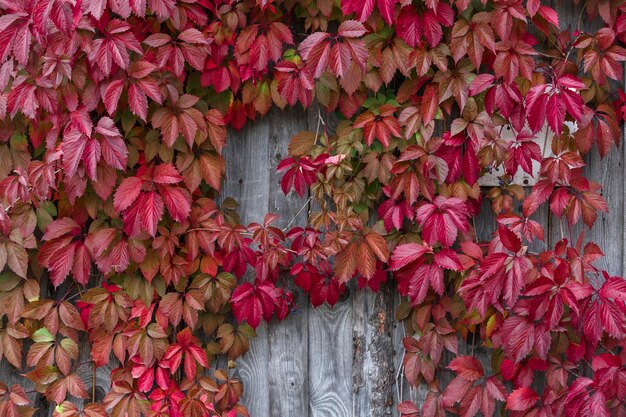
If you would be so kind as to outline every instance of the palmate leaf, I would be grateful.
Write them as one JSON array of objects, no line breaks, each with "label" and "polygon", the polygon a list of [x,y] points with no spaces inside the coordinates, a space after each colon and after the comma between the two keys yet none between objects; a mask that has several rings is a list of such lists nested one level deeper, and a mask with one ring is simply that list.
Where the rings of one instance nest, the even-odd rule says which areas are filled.
[{"label": "palmate leaf", "polygon": [[127,147],[112,119],[104,116],[93,129],[88,125],[79,130],[69,129],[65,131],[61,148],[63,155],[63,165],[66,175],[71,176],[75,175],[81,162],[91,180],[97,181],[97,168],[99,164],[105,164],[114,169],[125,169],[127,161],[128,153]]},{"label": "palmate leaf", "polygon": [[336,260],[335,269],[339,282],[342,284],[349,280],[357,272],[367,279],[372,278],[376,272],[376,261],[386,262],[389,255],[386,242],[383,237],[374,231],[366,232],[362,237],[355,237],[342,252],[338,255]]},{"label": "palmate leaf", "polygon": [[299,44],[299,49],[300,55],[310,68],[314,78],[318,78],[328,67],[334,75],[344,77],[352,61],[363,68],[366,62],[368,54],[363,40],[358,39],[368,32],[362,23],[351,20],[347,20],[340,23],[336,36],[325,32],[317,32],[311,35]]},{"label": "palmate leaf", "polygon": [[233,304],[233,312],[239,322],[246,321],[254,330],[258,327],[262,319],[269,321],[273,314],[279,304],[279,293],[274,285],[270,283],[266,283],[255,285],[249,283],[245,283],[237,287],[233,293],[231,300]]},{"label": "palmate leaf", "polygon": [[431,244],[440,243],[445,247],[449,247],[456,239],[458,231],[466,231],[468,226],[467,217],[469,213],[460,199],[453,198],[447,199],[439,195],[432,203],[426,203],[420,206],[416,213],[416,218],[423,228],[423,233],[426,241]]},{"label": "palmate leaf", "polygon": [[396,0],[368,0],[364,2],[360,2],[353,0],[342,0],[341,5],[343,13],[347,15],[352,13],[356,13],[356,19],[361,22],[366,22],[372,13],[376,4],[378,11],[388,25],[390,25],[395,21],[396,15],[395,5],[399,2]]}]

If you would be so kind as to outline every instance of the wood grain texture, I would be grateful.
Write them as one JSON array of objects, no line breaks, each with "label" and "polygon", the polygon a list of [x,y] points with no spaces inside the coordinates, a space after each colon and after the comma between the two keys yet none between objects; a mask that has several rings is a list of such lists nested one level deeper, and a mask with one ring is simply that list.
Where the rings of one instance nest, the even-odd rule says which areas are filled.
[{"label": "wood grain texture", "polygon": [[[297,291],[289,275],[286,271],[281,278],[288,283],[287,287],[296,293],[294,310],[283,322],[273,322],[269,329],[269,344],[270,348],[269,369],[269,394],[271,416],[292,417],[305,417],[309,416],[308,351],[308,298],[301,292]],[[308,200],[307,196],[300,198],[293,192],[285,197],[280,186],[281,175],[274,170],[277,163],[287,155],[288,145],[292,136],[308,128],[307,114],[303,111],[294,110],[285,112],[274,111],[269,114],[270,124],[268,158],[271,188],[268,198],[269,212],[281,214],[276,226],[284,228],[307,224]]]},{"label": "wood grain texture", "polygon": [[314,309],[309,309],[308,321],[309,351],[308,355],[309,367],[309,381],[310,417],[351,417],[353,406],[353,380],[353,353],[354,345],[357,341],[353,339],[352,297],[345,301],[340,302],[332,308],[325,305]]},{"label": "wood grain texture", "polygon": [[[421,404],[425,401],[428,389],[425,383],[415,387],[410,386],[404,377],[404,372],[403,363],[405,351],[402,341],[408,334],[404,322],[395,322],[392,334],[393,353],[395,386],[393,390],[394,400],[394,405],[396,405],[404,401],[412,401],[416,404]],[[402,300],[401,296],[394,290],[394,312],[400,304]],[[393,412],[393,416],[398,416],[399,414],[394,406]]]},{"label": "wood grain texture", "polygon": [[353,367],[352,386],[354,399],[352,416],[370,416],[391,417],[393,413],[394,363],[393,346],[393,308],[395,283],[387,283],[377,294],[367,290],[358,290],[353,293]]},{"label": "wood grain texture", "polygon": [[[602,194],[606,200],[609,208],[609,213],[600,213],[592,229],[587,228],[581,222],[569,229],[566,220],[562,221],[550,213],[549,218],[549,242],[551,246],[563,237],[575,241],[584,231],[584,242],[592,241],[596,242],[607,256],[598,263],[599,267],[614,275],[622,275],[626,270],[626,258],[624,254],[624,243],[626,239],[624,228],[626,222],[624,212],[625,207],[624,203],[626,183],[625,166],[625,149],[623,141],[620,150],[612,149],[604,159],[600,158],[597,148],[594,146],[590,153],[583,158],[587,165],[583,170],[586,177],[593,181],[597,182],[603,187]],[[558,11],[561,27],[574,30],[578,28],[588,31],[593,31],[603,26],[601,19],[597,18],[591,22],[583,8],[585,2],[575,5],[566,0],[549,0],[549,4]]]},{"label": "wood grain texture", "polygon": [[[253,221],[262,223],[264,214],[269,211],[269,194],[271,177],[268,161],[269,150],[270,122],[268,117],[259,118],[254,124],[247,124],[240,132],[236,133],[229,131],[228,143],[224,150],[224,156],[227,162],[226,169],[226,178],[223,185],[222,196],[234,198],[240,205],[239,212],[241,216],[241,221],[245,224]],[[270,359],[268,327],[263,323],[257,330],[257,337],[251,341],[250,349],[246,355],[237,361],[237,372],[245,387],[243,402],[249,409],[253,416],[270,416],[269,385],[269,363]],[[253,276],[249,273],[244,279],[252,280]]]},{"label": "wood grain texture", "polygon": [[[235,198],[240,205],[241,220],[245,223],[253,221],[262,222],[264,214],[269,212],[279,214],[280,218],[275,226],[284,227],[290,225],[305,224],[307,212],[307,198],[300,198],[296,195],[284,196],[279,185],[281,177],[275,170],[277,163],[287,155],[287,148],[292,135],[309,127],[306,112],[295,110],[284,112],[274,110],[265,117],[238,133],[230,133],[229,141],[230,147],[226,151],[227,168],[223,196]],[[245,387],[244,402],[253,416],[263,416],[306,417],[308,413],[308,300],[303,295],[296,299],[294,312],[283,322],[274,322],[271,326],[261,325],[257,331],[257,336],[251,343],[251,350],[238,362],[238,371]],[[289,280],[288,275],[280,279]],[[251,274],[247,279],[254,279]]]}]

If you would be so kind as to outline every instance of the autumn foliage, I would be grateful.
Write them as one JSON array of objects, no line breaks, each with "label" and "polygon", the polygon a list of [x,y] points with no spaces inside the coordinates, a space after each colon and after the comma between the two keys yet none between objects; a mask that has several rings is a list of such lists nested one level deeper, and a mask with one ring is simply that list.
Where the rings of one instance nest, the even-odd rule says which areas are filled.
[{"label": "autumn foliage", "polygon": [[[574,0],[581,12],[577,24],[563,24],[555,10],[537,0],[0,0],[0,356],[25,382],[9,386],[0,381],[0,416],[32,417],[35,397],[54,405],[54,417],[179,417],[248,416],[241,402],[244,387],[229,369],[207,372],[218,354],[234,360],[245,353],[260,322],[287,316],[294,305],[285,277],[306,292],[314,306],[335,304],[350,285],[375,291],[390,285],[404,298],[396,317],[406,323],[404,374],[409,384],[429,387],[424,404],[401,403],[398,410],[404,417],[436,417],[451,412],[464,416],[626,416],[626,281],[598,269],[603,249],[570,232],[577,222],[590,227],[607,207],[600,185],[584,177],[584,156],[593,151],[605,156],[619,145],[626,98],[619,88],[626,59],[626,4],[620,0]],[[279,163],[282,190],[314,208],[305,227],[277,228],[277,215],[267,214],[262,223],[241,224],[231,201],[216,203],[225,169],[224,146],[239,146],[226,138],[228,129],[240,129],[274,108],[318,106],[318,129],[293,136],[287,157]],[[546,232],[534,215],[546,206],[569,230],[554,247],[545,248]],[[498,221],[490,241],[478,241],[474,224],[482,203],[492,209]],[[112,362],[111,388],[99,402],[85,374]],[[494,353],[490,364],[460,353],[459,344],[471,341]],[[527,190],[511,181],[517,171],[532,173],[537,165],[538,182]],[[500,186],[480,190],[480,176],[500,167]]]}]

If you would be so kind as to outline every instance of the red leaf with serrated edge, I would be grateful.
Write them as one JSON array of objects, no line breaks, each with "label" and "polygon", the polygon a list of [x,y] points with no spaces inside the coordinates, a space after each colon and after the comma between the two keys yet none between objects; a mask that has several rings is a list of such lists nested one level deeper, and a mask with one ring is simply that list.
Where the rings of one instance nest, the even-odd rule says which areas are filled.
[{"label": "red leaf with serrated edge", "polygon": [[472,96],[479,94],[483,92],[493,85],[492,84],[495,80],[495,76],[491,74],[480,74],[473,79],[469,89],[469,94]]},{"label": "red leaf with serrated edge", "polygon": [[57,287],[62,283],[69,274],[74,263],[76,244],[69,244],[55,251],[53,256],[47,264],[47,267],[50,271],[50,278],[53,285]]},{"label": "red leaf with serrated edge", "polygon": [[558,28],[559,26],[559,20],[557,12],[552,8],[544,5],[541,5],[538,10],[540,16],[541,16],[547,21]]},{"label": "red leaf with serrated edge", "polygon": [[434,84],[426,86],[424,93],[422,97],[422,107],[421,105],[422,120],[424,125],[428,125],[429,123],[435,119],[437,113],[439,102],[439,94],[438,89]]},{"label": "red leaf with serrated edge", "polygon": [[130,110],[144,121],[147,120],[148,108],[148,100],[146,95],[139,87],[134,84],[130,84],[128,90],[128,98]]},{"label": "red leaf with serrated edge", "polygon": [[209,109],[205,115],[208,125],[209,138],[214,148],[216,149],[217,153],[221,155],[223,146],[226,142],[226,124],[224,118],[220,112],[214,109]]},{"label": "red leaf with serrated edge", "polygon": [[533,87],[528,93],[526,100],[527,104],[528,124],[534,134],[541,129],[546,121],[550,127],[557,135],[561,134],[563,124],[565,120],[566,112],[576,120],[581,120],[583,112],[584,103],[582,97],[576,91],[585,88],[583,83],[575,77],[569,75],[565,75],[558,78],[551,84],[544,84]]},{"label": "red leaf with serrated edge", "polygon": [[396,32],[409,46],[416,47],[420,41],[422,34],[422,28],[421,17],[413,6],[405,6],[400,10],[396,25]]},{"label": "red leaf with serrated edge", "polygon": [[159,192],[162,197],[166,207],[167,207],[168,211],[172,218],[178,222],[182,222],[187,219],[191,210],[191,198],[187,190],[180,188],[164,186],[159,188]]},{"label": "red leaf with serrated edge", "polygon": [[418,222],[422,225],[424,238],[429,244],[441,243],[444,247],[448,247],[452,245],[456,239],[458,231],[467,231],[468,226],[468,222],[467,218],[469,214],[463,201],[457,198],[446,198],[438,195],[432,203],[425,203],[418,208],[416,217]]},{"label": "red leaf with serrated edge", "polygon": [[620,277],[609,277],[605,276],[605,281],[600,290],[599,293],[602,297],[608,300],[612,300],[626,302],[626,280]]},{"label": "red leaf with serrated edge", "polygon": [[348,15],[352,13],[356,13],[356,17],[359,22],[364,22],[368,19],[374,8],[375,0],[367,0],[363,1],[353,0],[341,0],[341,6],[343,14]]},{"label": "red leaf with serrated edge", "polygon": [[315,182],[316,178],[317,167],[306,157],[301,157],[297,159],[291,158],[287,158],[281,161],[276,168],[278,172],[286,171],[281,181],[281,187],[285,195],[288,194],[292,186],[300,197],[304,195],[306,188]]},{"label": "red leaf with serrated edge", "polygon": [[197,364],[201,365],[204,369],[208,367],[208,361],[205,351],[201,348],[198,340],[193,334],[190,328],[186,327],[176,335],[176,343],[170,345],[165,352],[160,364],[168,368],[173,372],[176,372],[182,362],[185,375],[188,379],[193,380],[196,374]]},{"label": "red leaf with serrated edge", "polygon": [[407,244],[403,244],[396,247],[391,257],[390,266],[391,270],[398,270],[407,266],[411,263],[414,262],[420,258],[426,253],[428,252],[428,248],[423,245],[418,244],[414,243],[409,243]]},{"label": "red leaf with serrated edge", "polygon": [[438,45],[443,36],[443,27],[449,27],[453,25],[454,21],[454,11],[448,4],[440,2],[436,10],[426,10],[423,14],[421,20],[423,34],[432,48]]},{"label": "red leaf with serrated edge", "polygon": [[445,269],[457,271],[462,271],[463,267],[456,252],[450,249],[443,249],[434,255],[434,260],[436,264]]},{"label": "red leaf with serrated edge", "polygon": [[114,201],[114,207],[116,211],[121,212],[127,209],[130,205],[134,203],[139,195],[144,181],[137,177],[130,177],[125,179],[124,179],[118,188],[115,194]]},{"label": "red leaf with serrated edge", "polygon": [[381,15],[387,24],[388,25],[392,25],[395,20],[395,16],[396,4],[399,2],[396,0],[378,0],[378,8]]},{"label": "red leaf with serrated edge", "polygon": [[240,322],[247,322],[252,328],[256,329],[259,325],[263,317],[268,322],[276,307],[276,289],[273,284],[267,283],[255,286],[249,283],[243,283],[234,290],[231,300],[235,317]]},{"label": "red leaf with serrated edge", "polygon": [[349,38],[357,38],[365,35],[368,31],[362,23],[354,20],[344,20],[339,26],[337,33],[339,36]]},{"label": "red leaf with serrated edge", "polygon": [[106,109],[109,115],[113,116],[117,108],[119,100],[123,91],[125,83],[125,79],[118,79],[109,82],[104,93],[103,101]]},{"label": "red leaf with serrated edge", "polygon": [[506,404],[506,409],[516,411],[525,411],[533,407],[539,398],[539,395],[535,391],[530,388],[526,388],[522,387],[517,389],[510,393],[507,399]]},{"label": "red leaf with serrated edge", "polygon": [[403,417],[418,417],[419,415],[419,408],[412,402],[408,401],[404,401],[397,406],[397,409]]},{"label": "red leaf with serrated edge", "polygon": [[331,46],[330,41],[331,35],[325,32],[314,32],[301,42],[298,48],[300,55],[304,61],[312,63],[313,75],[314,78],[318,78],[324,71],[328,65]]},{"label": "red leaf with serrated edge", "polygon": [[68,234],[72,235],[76,235],[80,232],[81,228],[72,218],[68,217],[63,217],[53,222],[48,225],[42,238],[44,240],[50,240],[58,238]]},{"label": "red leaf with serrated edge", "polygon": [[87,248],[82,242],[77,242],[75,252],[75,257],[72,270],[72,275],[74,280],[82,285],[86,285],[90,278],[91,264],[91,257]]},{"label": "red leaf with serrated edge", "polygon": [[499,226],[498,230],[498,234],[502,243],[506,249],[514,253],[518,253],[521,249],[521,239],[511,230],[503,226]]},{"label": "red leaf with serrated edge", "polygon": [[155,167],[152,175],[152,179],[155,183],[163,185],[176,184],[182,181],[183,177],[179,173],[177,169],[171,164],[160,164]]},{"label": "red leaf with serrated edge", "polygon": [[156,235],[157,225],[160,219],[162,218],[164,210],[164,205],[162,197],[155,191],[143,193],[137,200],[137,204],[139,221],[143,229],[144,230],[154,237]]},{"label": "red leaf with serrated edge", "polygon": [[459,356],[451,361],[448,367],[458,375],[466,380],[471,381],[475,381],[479,379],[484,376],[484,371],[481,363],[475,358],[467,356]]}]

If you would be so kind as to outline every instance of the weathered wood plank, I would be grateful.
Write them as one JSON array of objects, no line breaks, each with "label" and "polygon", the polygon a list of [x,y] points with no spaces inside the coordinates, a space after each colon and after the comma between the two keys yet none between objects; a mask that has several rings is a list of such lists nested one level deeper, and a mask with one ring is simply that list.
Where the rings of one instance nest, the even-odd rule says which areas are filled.
[{"label": "weathered wood plank", "polygon": [[[393,390],[394,400],[394,405],[397,405],[404,401],[412,401],[416,404],[421,404],[425,401],[428,389],[425,383],[417,387],[413,387],[409,385],[404,376],[404,372],[403,363],[405,352],[402,341],[408,334],[404,322],[395,322],[392,341],[393,345],[394,376],[396,384]],[[394,288],[394,321],[395,319],[395,311],[402,301],[402,298]],[[393,415],[398,416],[399,414],[394,406]]]},{"label": "weathered wood plank", "polygon": [[[270,348],[269,375],[270,415],[285,417],[305,417],[309,416],[308,351],[308,299],[302,292],[296,289],[288,272],[282,278],[287,282],[286,286],[294,292],[294,310],[282,323],[273,322],[269,329],[269,344]],[[281,215],[276,225],[283,228],[306,224],[308,204],[308,198],[299,198],[294,192],[285,197],[280,186],[281,175],[276,172],[275,167],[278,162],[287,155],[288,144],[293,135],[308,128],[307,115],[303,110],[294,110],[284,112],[274,111],[269,114],[270,122],[269,149],[270,180],[269,211]]]},{"label": "weathered wood plank", "polygon": [[[268,117],[259,118],[254,124],[247,124],[240,132],[236,133],[229,131],[229,139],[223,153],[226,160],[226,177],[223,184],[222,197],[233,197],[240,205],[239,211],[243,224],[254,221],[262,222],[264,214],[269,211],[269,202],[268,197],[271,184],[270,168],[268,159],[269,151],[270,122]],[[257,330],[257,337],[252,340],[249,352],[242,358],[237,361],[237,370],[245,388],[243,402],[250,411],[253,416],[270,416],[269,365],[270,354],[269,349],[269,338],[267,326],[263,324]]]},{"label": "weathered wood plank", "polygon": [[394,394],[394,370],[393,339],[392,335],[394,318],[393,307],[395,284],[393,282],[383,286],[377,294],[367,290],[357,290],[353,296],[353,374],[352,378],[354,398],[353,416],[370,416],[391,417],[393,412]]},{"label": "weathered wood plank", "polygon": [[[600,213],[591,231],[580,222],[569,230],[567,221],[558,219],[551,212],[549,218],[549,242],[551,246],[559,240],[564,237],[575,241],[581,233],[585,233],[585,242],[592,241],[597,242],[607,257],[597,265],[613,274],[622,275],[626,270],[626,259],[624,255],[624,243],[626,239],[624,228],[626,221],[624,214],[625,180],[625,151],[623,143],[619,150],[613,149],[605,159],[600,159],[599,153],[595,147],[584,159],[587,165],[584,169],[584,175],[591,180],[599,183],[603,186],[602,194],[606,200],[609,208],[609,213]],[[565,0],[550,0],[550,5],[558,11],[561,28],[580,29],[593,31],[603,26],[602,21],[598,18],[590,21],[584,9],[584,2],[578,5],[574,5],[570,2]]]},{"label": "weathered wood plank", "polygon": [[624,212],[625,181],[624,168],[625,155],[623,147],[610,153],[601,161],[599,155],[595,149],[584,159],[587,165],[584,169],[585,176],[603,186],[602,194],[606,200],[609,209],[609,213],[600,213],[593,227],[590,229],[583,225],[581,221],[570,229],[566,220],[557,218],[554,214],[550,213],[550,241],[552,245],[562,238],[570,239],[575,243],[581,233],[584,233],[584,242],[592,241],[597,243],[606,255],[604,259],[599,262],[598,266],[614,275],[622,275],[624,271],[624,227],[625,223]]},{"label": "weathered wood plank", "polygon": [[[310,417],[341,417],[356,416],[353,412],[354,403],[353,392],[353,363],[358,362],[361,357],[355,354],[358,349],[358,340],[353,337],[353,296],[351,292],[345,299],[331,308],[325,305],[315,308],[308,305],[308,338],[309,413]],[[322,135],[325,127],[330,135],[335,131],[336,121],[335,116],[326,114],[315,104],[308,112],[309,130]],[[312,202],[309,209],[314,210],[319,207]]]},{"label": "weathered wood plank", "polygon": [[[276,165],[286,154],[290,138],[299,131],[306,130],[308,125],[306,112],[295,110],[284,112],[273,110],[270,114],[237,134],[231,134],[229,141],[231,148],[226,151],[227,167],[223,196],[235,198],[240,205],[241,218],[244,223],[252,221],[262,222],[265,213],[270,212],[281,215],[276,226],[282,227],[305,223],[307,211],[307,199],[283,195],[280,186],[280,175],[275,172]],[[300,296],[296,301],[296,312],[281,323],[275,323],[271,326],[262,325],[257,331],[257,337],[251,342],[251,350],[238,363],[239,373],[245,385],[244,402],[252,415],[308,416],[308,360],[307,349],[308,299]]]},{"label": "weathered wood plank", "polygon": [[352,374],[354,341],[352,335],[353,324],[352,311],[352,297],[340,302],[332,308],[325,305],[309,310],[308,322],[309,328],[309,383],[310,417],[353,417]]}]

